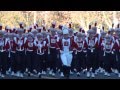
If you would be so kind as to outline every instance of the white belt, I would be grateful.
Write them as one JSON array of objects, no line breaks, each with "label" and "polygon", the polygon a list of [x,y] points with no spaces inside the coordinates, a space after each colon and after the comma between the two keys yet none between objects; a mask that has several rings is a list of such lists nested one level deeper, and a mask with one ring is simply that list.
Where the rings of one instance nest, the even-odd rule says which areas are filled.
[{"label": "white belt", "polygon": [[52,48],[56,48],[54,47],[49,47]]},{"label": "white belt", "polygon": [[27,51],[31,51],[30,52],[34,50],[31,50],[27,49]]},{"label": "white belt", "polygon": [[15,49],[18,51],[24,51],[24,49]]},{"label": "white belt", "polygon": [[96,48],[88,48],[89,50],[93,49],[94,50]]},{"label": "white belt", "polygon": [[13,53],[15,53],[15,51],[10,51]]},{"label": "white belt", "polygon": [[77,50],[77,52],[82,52],[82,50]]},{"label": "white belt", "polygon": [[105,53],[111,53],[111,51],[105,51]]},{"label": "white belt", "polygon": [[39,55],[43,55],[45,53],[36,53]]}]

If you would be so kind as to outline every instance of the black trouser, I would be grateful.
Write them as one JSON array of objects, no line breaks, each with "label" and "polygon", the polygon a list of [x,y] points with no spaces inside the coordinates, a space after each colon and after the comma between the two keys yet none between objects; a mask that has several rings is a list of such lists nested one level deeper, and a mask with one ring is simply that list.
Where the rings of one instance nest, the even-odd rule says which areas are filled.
[{"label": "black trouser", "polygon": [[60,53],[58,53],[57,56],[57,60],[56,65],[57,69],[60,69],[60,72],[64,72],[62,70],[62,62],[60,57]]},{"label": "black trouser", "polygon": [[71,64],[71,71],[75,71],[74,70],[76,67],[77,62],[76,61],[76,56],[74,51],[72,54],[73,58]]},{"label": "black trouser", "polygon": [[84,70],[86,67],[86,62],[85,64],[86,58],[86,54],[83,52],[77,52],[76,59],[76,66],[77,72],[81,72],[83,68]]},{"label": "black trouser", "polygon": [[92,69],[93,74],[94,73],[96,68],[96,51],[95,49],[92,53],[91,50],[88,49],[87,52],[87,70],[89,71],[91,67]]},{"label": "black trouser", "polygon": [[120,74],[120,52],[118,50],[117,52],[117,60],[118,58],[117,64],[117,68]]},{"label": "black trouser", "polygon": [[27,56],[26,61],[26,68],[29,70],[27,71],[33,73],[34,65],[35,53],[32,51],[27,51],[26,54],[26,58]]},{"label": "black trouser", "polygon": [[11,51],[10,55],[11,53],[10,58],[10,63],[11,71],[17,72],[16,71],[16,63],[17,65],[15,58],[16,60],[16,53],[12,53]]},{"label": "black trouser", "polygon": [[96,63],[95,66],[95,70],[99,68],[99,52],[100,52],[99,48],[96,48],[95,53],[96,51],[95,59]]},{"label": "black trouser", "polygon": [[25,52],[23,51],[17,51],[16,54],[16,61],[15,59],[16,65],[15,64],[16,68],[15,72],[17,71],[21,71],[19,72],[23,73],[25,72],[25,58],[24,60],[25,56]]},{"label": "black trouser", "polygon": [[115,51],[114,54],[111,54],[111,61],[112,59],[111,64],[111,68],[113,69],[117,69],[117,64],[116,55],[117,55]]},{"label": "black trouser", "polygon": [[103,57],[104,53],[104,52],[100,50],[99,52],[99,56],[98,60],[99,64],[98,66],[102,68],[104,68],[103,66],[104,62],[103,64],[103,59],[104,55]]},{"label": "black trouser", "polygon": [[106,72],[111,73],[111,66],[112,58],[112,54],[110,53],[105,53],[104,60],[103,59],[105,71],[108,71]]},{"label": "black trouser", "polygon": [[50,69],[53,70],[54,73],[56,73],[56,66],[57,56],[57,52],[56,48],[50,48],[50,64],[49,62],[50,66]]},{"label": "black trouser", "polygon": [[49,58],[48,51],[45,51],[44,54],[45,58],[44,56],[46,63],[46,68],[49,68],[50,67],[49,62]]},{"label": "black trouser", "polygon": [[70,67],[68,66],[62,66],[63,70],[64,77],[69,78],[70,72]]},{"label": "black trouser", "polygon": [[42,73],[42,71],[46,71],[46,64],[45,55],[40,55],[36,54],[36,58],[35,62],[36,68],[34,69],[38,70],[36,71]]},{"label": "black trouser", "polygon": [[4,51],[5,52],[0,52],[0,69],[2,74],[6,74],[8,61],[8,52]]}]

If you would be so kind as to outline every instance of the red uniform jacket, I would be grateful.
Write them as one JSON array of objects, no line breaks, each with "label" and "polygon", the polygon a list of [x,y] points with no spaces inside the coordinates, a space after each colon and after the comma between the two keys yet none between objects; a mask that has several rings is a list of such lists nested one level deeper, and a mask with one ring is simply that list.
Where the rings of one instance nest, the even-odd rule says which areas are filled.
[{"label": "red uniform jacket", "polygon": [[9,46],[10,52],[11,52],[15,53],[16,51],[17,43],[16,45],[15,40],[9,40],[8,43],[9,41]]},{"label": "red uniform jacket", "polygon": [[44,53],[47,49],[48,48],[47,45],[46,41],[41,41],[43,42],[36,41],[36,48],[37,54],[41,54],[40,55],[44,54]]},{"label": "red uniform jacket", "polygon": [[[0,42],[1,44],[0,48],[0,52],[8,51],[9,47],[9,44],[7,39],[5,38],[0,38]],[[3,43],[3,44],[2,45],[2,43]]]},{"label": "red uniform jacket", "polygon": [[50,44],[50,48],[54,48],[59,49],[59,47],[57,41],[57,37],[55,36],[50,36],[49,43]]},{"label": "red uniform jacket", "polygon": [[76,43],[76,48],[77,52],[83,52],[81,51],[86,52],[87,46],[88,48],[86,40],[82,41],[84,40],[80,41],[77,39],[75,45]]},{"label": "red uniform jacket", "polygon": [[34,38],[33,41],[29,42],[31,41],[26,40],[25,45],[26,50],[29,51],[34,51],[35,52],[36,51],[36,47],[34,43]]},{"label": "red uniform jacket", "polygon": [[[116,51],[116,47],[117,49],[116,45],[118,44],[113,43],[111,39],[110,44],[107,44],[107,47],[105,43],[104,42],[101,46],[101,50],[105,51],[109,53],[113,53],[111,52]],[[106,48],[109,47],[111,48]]]},{"label": "red uniform jacket", "polygon": [[17,38],[16,41],[16,46],[17,44],[16,49],[18,51],[23,51],[25,47],[25,41],[24,37],[20,37],[22,38]]}]

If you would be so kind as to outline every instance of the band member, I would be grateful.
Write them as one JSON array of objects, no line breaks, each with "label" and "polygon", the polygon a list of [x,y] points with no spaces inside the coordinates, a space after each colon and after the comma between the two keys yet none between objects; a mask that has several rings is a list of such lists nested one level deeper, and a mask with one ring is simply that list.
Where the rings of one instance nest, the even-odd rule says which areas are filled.
[{"label": "band member", "polygon": [[[50,65],[49,61],[50,57],[49,59],[50,55],[49,48],[47,46],[46,49],[44,52],[46,64],[46,68],[49,70],[50,70]],[[49,42],[48,42],[50,34],[46,32],[43,31],[42,33],[43,37],[43,39],[46,43],[48,46]],[[46,73],[45,71],[44,73]]]},{"label": "band member", "polygon": [[2,31],[0,31],[0,68],[1,74],[0,72],[1,76],[0,74],[1,77],[6,77],[3,75],[6,75],[7,67],[8,61],[7,63],[8,59],[8,52],[9,46],[8,41],[4,36],[4,32]]},{"label": "band member", "polygon": [[51,29],[51,34],[48,39],[49,43],[48,47],[49,46],[48,52],[50,53],[50,58],[49,62],[50,68],[51,69],[49,73],[50,74],[52,74],[54,76],[56,72],[56,63],[58,51],[57,50],[59,47],[57,43],[57,41],[56,30],[52,28]]},{"label": "band member", "polygon": [[61,58],[63,71],[64,77],[69,78],[71,65],[72,59],[73,58],[72,54],[75,42],[74,44],[74,42],[71,38],[70,40],[69,33],[68,29],[64,29],[63,32],[63,37],[59,46],[60,46],[60,54],[61,52],[60,56]]},{"label": "band member", "polygon": [[[56,63],[56,64],[58,71],[59,73],[60,71],[60,76],[63,77],[64,75],[63,76],[62,64],[60,56],[60,53],[58,53],[57,58],[58,59]],[[62,41],[63,35],[63,34],[62,30],[58,30],[57,34],[58,32],[58,37],[57,40],[59,46],[61,39]]]},{"label": "band member", "polygon": [[103,53],[104,53],[101,47],[103,46],[101,45],[105,43],[105,37],[107,33],[103,30],[102,32],[101,30],[100,37],[98,45],[99,44],[98,50],[99,48],[99,56],[98,60],[99,64],[99,70],[101,73],[104,72],[103,61]]},{"label": "band member", "polygon": [[80,76],[80,74],[83,68],[84,70],[86,67],[86,60],[87,48],[87,44],[85,40],[82,38],[86,38],[84,37],[84,33],[83,35],[80,31],[77,35],[76,44],[76,54],[75,52],[76,56],[76,66],[77,72],[77,76]]},{"label": "band member", "polygon": [[40,33],[38,33],[37,36],[37,41],[34,42],[36,47],[37,47],[36,52],[36,57],[35,64],[33,64],[37,67],[35,69],[37,70],[39,78],[40,76],[41,78],[41,74],[46,74],[46,62],[45,57],[46,57],[44,53],[45,49],[46,51],[47,44],[43,38],[43,35]]},{"label": "band member", "polygon": [[118,33],[117,34],[118,36],[116,40],[116,48],[117,60],[117,67],[118,73],[118,77],[120,77],[120,29],[118,29]]},{"label": "band member", "polygon": [[15,58],[16,62],[16,68],[17,74],[15,74],[19,77],[23,77],[23,73],[25,72],[25,43],[26,41],[24,37],[23,38],[23,34],[24,30],[22,29],[18,29],[17,32],[18,34],[16,38],[15,37],[16,46],[17,44],[16,49],[16,60]]},{"label": "band member", "polygon": [[108,34],[105,38],[105,42],[102,44],[102,48],[104,52],[103,57],[104,55],[104,61],[103,59],[104,64],[105,72],[106,70],[105,75],[110,76],[111,71],[112,73],[111,68],[113,62],[114,64],[114,61],[112,57],[112,54],[116,53],[115,52],[115,45],[112,41],[112,37],[109,35]]},{"label": "band member", "polygon": [[[86,41],[88,46],[87,53],[87,77],[91,77],[89,76],[94,77],[95,77],[96,61],[96,49],[98,46],[98,40],[95,36],[94,38],[94,31],[91,29],[88,31],[89,35],[90,36],[86,37]],[[90,73],[90,68],[92,68],[92,72],[90,76]]]},{"label": "band member", "polygon": [[26,53],[27,58],[26,61],[26,66],[28,70],[28,76],[31,76],[33,74],[34,64],[33,66],[35,54],[36,47],[34,43],[34,35],[32,33],[28,33],[27,39],[25,43]]},{"label": "band member", "polygon": [[17,43],[16,45],[15,40],[14,37],[16,36],[12,33],[10,33],[9,36],[9,42],[8,40],[9,44],[9,53],[8,57],[10,58],[10,62],[11,72],[12,70],[11,75],[15,76],[13,75],[16,75],[17,70],[16,67],[17,64],[15,58],[16,60],[16,51]]},{"label": "band member", "polygon": [[[73,58],[71,66],[71,70],[70,74],[73,74],[73,71],[76,69],[75,64],[76,66],[76,61],[75,52],[71,53],[73,54]],[[76,38],[73,33],[73,31],[71,27],[71,23],[70,25],[69,32],[69,36],[74,42],[76,39]]]}]

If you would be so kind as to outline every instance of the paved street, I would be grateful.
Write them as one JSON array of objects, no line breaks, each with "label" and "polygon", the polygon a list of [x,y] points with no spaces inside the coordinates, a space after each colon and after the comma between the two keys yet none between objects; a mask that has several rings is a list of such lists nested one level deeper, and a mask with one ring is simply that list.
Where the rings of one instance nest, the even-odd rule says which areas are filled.
[{"label": "paved street", "polygon": [[[70,79],[116,79],[120,79],[120,78],[118,78],[118,76],[116,74],[112,73],[110,77],[106,76],[104,76],[104,75],[100,73],[98,75],[97,74],[95,78],[87,78],[86,75],[86,74],[81,73],[80,77],[76,77],[78,76],[75,74],[70,75]],[[0,76],[0,79],[40,79],[36,76],[38,75],[31,76],[29,77],[26,75],[24,75],[24,78],[15,77],[15,76],[6,75],[5,78],[1,78]],[[50,75],[47,73],[46,75],[42,75],[41,78],[42,79],[61,79],[60,75],[57,73],[56,74],[54,77]]]}]

